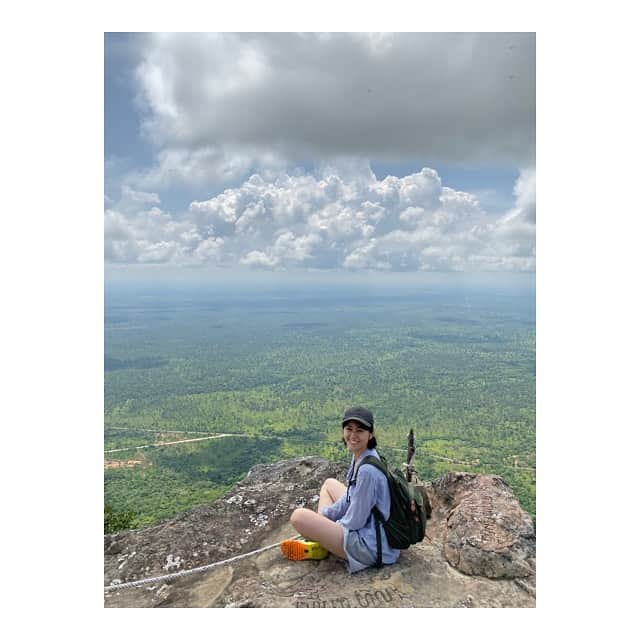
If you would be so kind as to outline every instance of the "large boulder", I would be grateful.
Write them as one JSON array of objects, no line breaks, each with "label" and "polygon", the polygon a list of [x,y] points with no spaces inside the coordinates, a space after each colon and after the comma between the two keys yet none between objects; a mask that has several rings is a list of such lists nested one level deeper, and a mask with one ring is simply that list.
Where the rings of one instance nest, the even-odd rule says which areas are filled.
[{"label": "large boulder", "polygon": [[452,472],[429,483],[427,489],[433,511],[432,518],[436,526],[432,536],[442,541],[444,556],[453,567],[465,574],[483,576],[490,578],[527,578],[535,575],[535,532],[531,518],[522,508],[508,485],[499,476]]}]

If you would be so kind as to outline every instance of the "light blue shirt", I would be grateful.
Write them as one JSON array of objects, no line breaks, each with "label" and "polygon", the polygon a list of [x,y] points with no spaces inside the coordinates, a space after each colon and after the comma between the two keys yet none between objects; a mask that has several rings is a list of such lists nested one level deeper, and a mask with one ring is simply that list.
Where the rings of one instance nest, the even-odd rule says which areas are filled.
[{"label": "light blue shirt", "polygon": [[[390,498],[388,482],[383,473],[371,465],[365,465],[357,472],[357,482],[353,483],[354,471],[358,467],[362,459],[367,456],[380,457],[375,448],[364,452],[357,460],[352,459],[346,478],[347,490],[340,499],[333,504],[323,508],[321,513],[331,520],[339,523],[347,529],[356,531],[373,557],[377,558],[377,549],[375,520],[371,510],[376,505],[386,521],[390,515]],[[382,560],[384,564],[392,564],[396,562],[400,554],[400,550],[391,548],[388,543],[384,529],[381,524]]]}]

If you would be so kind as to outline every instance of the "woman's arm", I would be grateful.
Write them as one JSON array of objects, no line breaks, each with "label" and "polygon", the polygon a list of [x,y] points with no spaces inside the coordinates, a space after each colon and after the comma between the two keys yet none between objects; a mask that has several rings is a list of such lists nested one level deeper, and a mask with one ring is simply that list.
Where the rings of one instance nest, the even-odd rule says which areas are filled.
[{"label": "woman's arm", "polygon": [[324,507],[321,511],[321,515],[323,515],[332,521],[336,521],[342,517],[347,510],[348,503],[346,501],[346,497],[347,493],[345,492],[334,504]]},{"label": "woman's arm", "polygon": [[341,518],[340,523],[348,529],[355,530],[362,528],[366,523],[376,502],[375,477],[373,474],[381,472],[368,465],[363,465],[358,472],[357,483],[350,491],[350,501],[345,515]]},{"label": "woman's arm", "polygon": [[[320,513],[334,522],[339,520],[345,513],[349,505],[346,499],[349,492],[348,488],[347,491],[333,504],[323,508]],[[352,458],[346,477],[346,485],[349,487],[353,471],[355,460]]]}]

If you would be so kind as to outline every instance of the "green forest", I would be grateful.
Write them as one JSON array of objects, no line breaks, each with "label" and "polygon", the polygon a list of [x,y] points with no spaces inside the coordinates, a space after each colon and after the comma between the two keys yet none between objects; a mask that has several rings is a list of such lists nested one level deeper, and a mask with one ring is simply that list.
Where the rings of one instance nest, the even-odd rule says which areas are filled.
[{"label": "green forest", "polygon": [[524,508],[535,518],[535,296],[533,292],[477,290],[360,291],[343,288],[310,290],[108,290],[105,301],[105,413],[104,417],[105,481],[105,530],[148,526],[219,497],[254,465],[302,455],[318,455],[337,461],[348,461],[341,439],[340,420],[345,407],[362,404],[374,411],[379,451],[398,466],[405,460],[408,430],[413,429],[417,439],[416,466],[419,477],[426,481],[453,470],[498,474],[511,486]]}]

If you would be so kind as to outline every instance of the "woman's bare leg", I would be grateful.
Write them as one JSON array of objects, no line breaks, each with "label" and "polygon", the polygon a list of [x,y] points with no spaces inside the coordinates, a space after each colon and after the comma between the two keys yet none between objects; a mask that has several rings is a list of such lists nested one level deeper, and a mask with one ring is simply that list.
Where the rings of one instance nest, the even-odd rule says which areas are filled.
[{"label": "woman's bare leg", "polygon": [[317,511],[320,513],[321,509],[334,503],[346,492],[346,486],[337,480],[330,478],[324,482],[321,488]]},{"label": "woman's bare leg", "polygon": [[328,479],[322,484],[318,506],[318,514],[307,508],[298,508],[291,514],[290,521],[293,527],[303,536],[320,544],[329,551],[341,558],[345,558],[343,547],[343,528],[319,513],[323,507],[333,504],[346,492],[346,486],[335,479]]},{"label": "woman's bare leg", "polygon": [[309,509],[303,508],[299,508],[294,510],[291,516],[290,521],[292,525],[301,535],[310,540],[316,541],[332,553],[343,559],[346,557],[343,548],[343,529],[341,525]]}]

